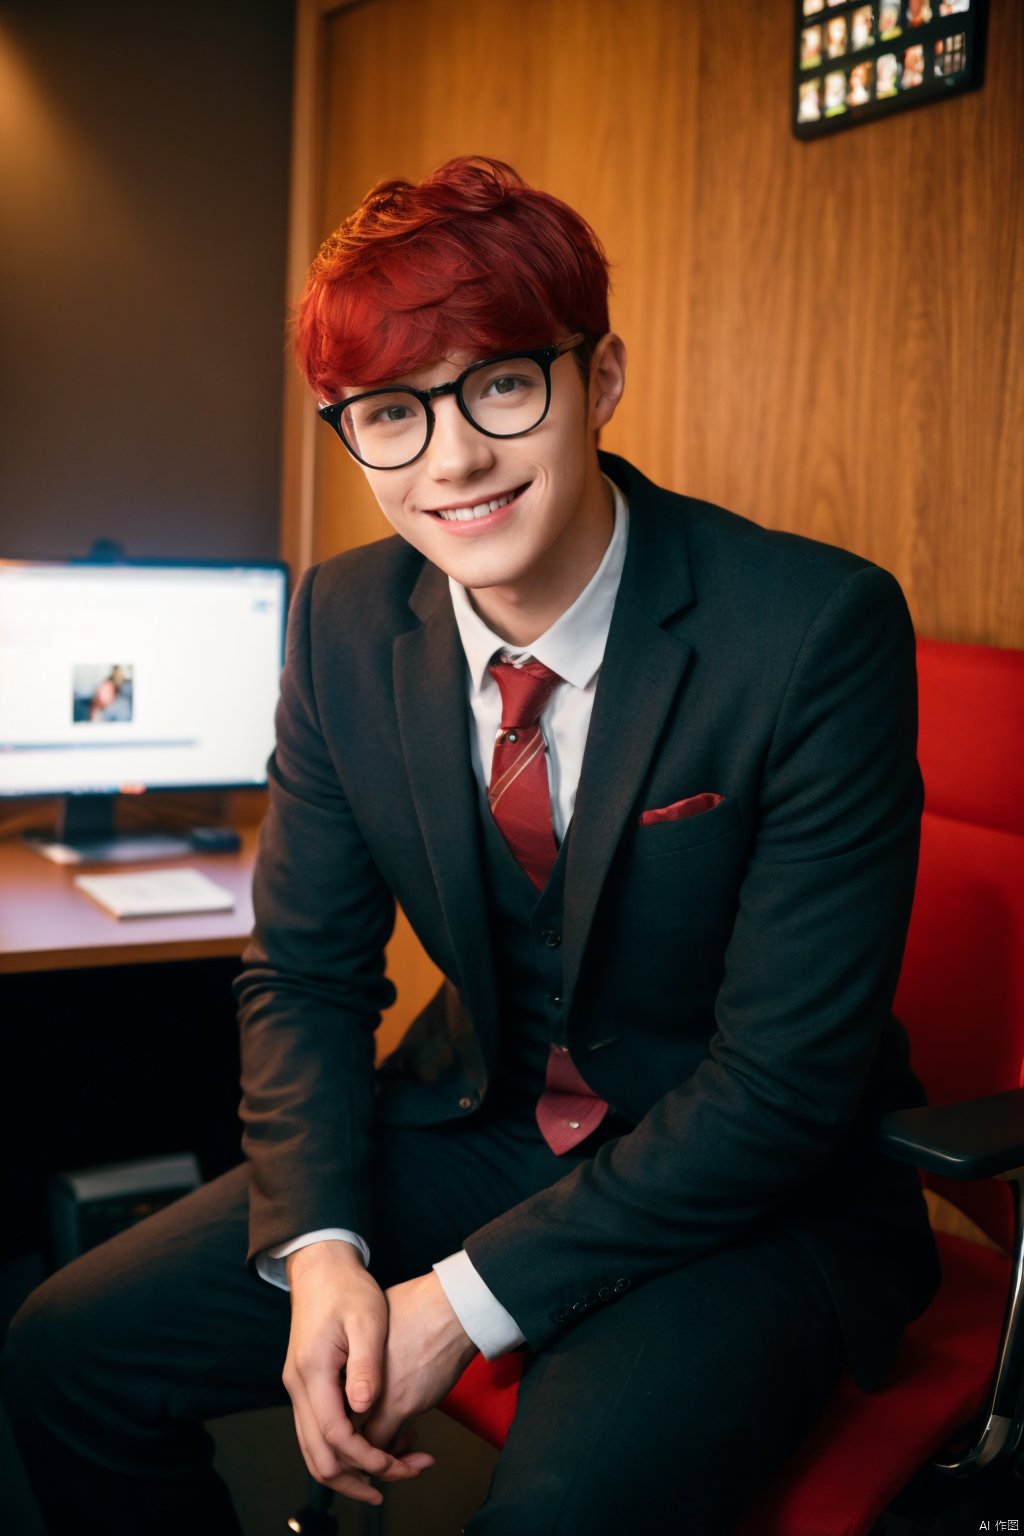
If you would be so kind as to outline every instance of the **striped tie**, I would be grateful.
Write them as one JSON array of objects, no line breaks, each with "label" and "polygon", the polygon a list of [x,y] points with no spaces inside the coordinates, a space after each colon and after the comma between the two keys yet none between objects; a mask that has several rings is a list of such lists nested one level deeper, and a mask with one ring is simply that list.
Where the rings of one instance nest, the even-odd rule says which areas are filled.
[{"label": "striped tie", "polygon": [[[556,685],[563,680],[543,664],[529,659],[518,666],[501,659],[488,668],[502,695],[501,723],[494,748],[488,801],[496,824],[510,850],[536,889],[543,890],[558,857],[552,823],[546,754],[539,719]],[[603,1120],[609,1106],[595,1096],[574,1066],[567,1047],[551,1045],[544,1089],[536,1107],[537,1121],[547,1143],[555,1153],[564,1153],[581,1142]]]},{"label": "striped tie", "polygon": [[545,745],[538,721],[540,716],[560,678],[544,665],[531,659],[518,666],[503,660],[491,664],[488,670],[499,686],[502,698],[501,725],[494,745],[488,801],[497,826],[518,863],[539,891],[546,885],[557,856],[552,823]]}]

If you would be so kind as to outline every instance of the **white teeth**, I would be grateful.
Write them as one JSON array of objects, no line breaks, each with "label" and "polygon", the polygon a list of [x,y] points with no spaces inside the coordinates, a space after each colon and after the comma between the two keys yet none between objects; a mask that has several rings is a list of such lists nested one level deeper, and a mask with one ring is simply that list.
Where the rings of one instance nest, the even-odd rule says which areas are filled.
[{"label": "white teeth", "polygon": [[447,510],[439,510],[436,514],[444,520],[451,520],[465,521],[486,517],[491,513],[508,504],[513,498],[516,493],[509,493],[505,496],[480,503],[474,506]]}]

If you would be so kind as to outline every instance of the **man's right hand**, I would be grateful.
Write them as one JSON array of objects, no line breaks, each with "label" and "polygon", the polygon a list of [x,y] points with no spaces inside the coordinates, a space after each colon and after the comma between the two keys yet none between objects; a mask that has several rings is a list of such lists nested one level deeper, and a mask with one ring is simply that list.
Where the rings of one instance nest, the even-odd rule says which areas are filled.
[{"label": "man's right hand", "polygon": [[379,1505],[383,1495],[369,1483],[370,1477],[393,1482],[417,1475],[434,1461],[426,1452],[395,1455],[369,1444],[354,1425],[352,1415],[366,1415],[380,1394],[388,1320],[387,1301],[378,1284],[366,1270],[360,1252],[347,1241],[324,1240],[309,1245],[289,1255],[286,1264],[292,1303],[291,1330],[283,1380],[292,1400],[298,1442],[308,1469],[318,1481],[355,1500]]}]

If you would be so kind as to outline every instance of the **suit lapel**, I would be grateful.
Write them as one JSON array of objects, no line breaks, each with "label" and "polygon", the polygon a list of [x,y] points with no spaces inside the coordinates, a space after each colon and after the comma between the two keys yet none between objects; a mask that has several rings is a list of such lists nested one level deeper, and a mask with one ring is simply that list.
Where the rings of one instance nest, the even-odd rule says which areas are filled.
[{"label": "suit lapel", "polygon": [[483,1035],[494,1037],[497,1025],[497,998],[482,872],[477,811],[477,787],[471,766],[465,660],[454,619],[446,577],[430,564],[425,565],[409,603],[424,622],[396,637],[393,650],[395,697],[400,739],[412,795],[458,969],[463,999]]},{"label": "suit lapel", "polygon": [[684,525],[677,497],[670,498],[621,461],[602,454],[602,467],[622,486],[631,508],[627,552],[598,684],[577,794],[566,870],[563,993],[568,1011],[599,898],[613,857],[650,765],[667,717],[683,683],[692,649],[663,627],[666,620],[694,601]]}]

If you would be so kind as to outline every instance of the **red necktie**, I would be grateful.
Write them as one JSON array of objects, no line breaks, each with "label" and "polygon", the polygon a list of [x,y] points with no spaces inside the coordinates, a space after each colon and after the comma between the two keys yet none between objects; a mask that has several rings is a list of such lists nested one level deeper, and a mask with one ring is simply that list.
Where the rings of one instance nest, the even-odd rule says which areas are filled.
[{"label": "red necktie", "polygon": [[[557,850],[553,832],[545,746],[539,723],[540,716],[560,678],[543,664],[530,660],[518,666],[502,660],[488,667],[500,690],[502,698],[501,724],[494,747],[488,800],[496,824],[515,858],[537,890],[543,890],[557,859]],[[609,1105],[595,1096],[575,1067],[566,1047],[552,1045],[548,1060],[545,1087],[536,1107],[537,1121],[548,1145],[557,1153],[564,1153],[581,1142],[603,1120]]]}]

